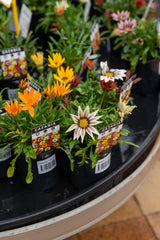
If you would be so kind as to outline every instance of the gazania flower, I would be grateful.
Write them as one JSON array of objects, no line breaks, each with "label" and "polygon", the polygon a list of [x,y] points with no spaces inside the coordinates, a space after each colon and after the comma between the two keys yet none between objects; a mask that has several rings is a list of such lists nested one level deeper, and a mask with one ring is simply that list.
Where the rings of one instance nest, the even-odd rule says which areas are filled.
[{"label": "gazania flower", "polygon": [[126,76],[125,72],[126,74],[126,70],[120,69],[109,69],[107,61],[105,62],[100,62],[100,65],[102,69],[102,74],[104,75],[100,77],[101,82],[102,81],[108,82],[109,81],[113,81],[114,83],[114,80],[119,79],[119,80],[123,80],[123,76],[124,77]]},{"label": "gazania flower", "polygon": [[70,82],[71,86],[71,87],[75,87],[80,83],[81,79],[78,75],[74,74],[74,77],[71,83]]},{"label": "gazania flower", "polygon": [[117,85],[117,83],[112,81],[104,82],[106,81],[102,80],[100,82],[102,89],[108,92],[109,91],[113,90]]},{"label": "gazania flower", "polygon": [[59,53],[53,53],[52,57],[53,57],[52,59],[49,55],[48,58],[48,60],[50,64],[47,65],[50,66],[52,68],[57,68],[62,65],[65,60],[65,58],[62,58],[61,54]]},{"label": "gazania flower", "polygon": [[91,59],[87,58],[86,63],[87,68],[90,70],[94,70],[94,64],[95,66],[94,61],[95,60],[89,60]]},{"label": "gazania flower", "polygon": [[118,13],[113,13],[112,16],[113,20],[118,21],[116,22],[123,21],[124,21],[128,19],[130,15],[130,12],[126,11],[120,11],[122,12],[118,11],[116,12]]},{"label": "gazania flower", "polygon": [[121,121],[123,121],[124,116],[132,113],[133,109],[136,108],[136,105],[131,106],[127,105],[126,104],[126,103],[121,101],[121,98],[118,105],[118,111],[121,118]]},{"label": "gazania flower", "polygon": [[18,115],[21,111],[22,109],[20,105],[19,105],[17,100],[15,99],[14,98],[14,103],[13,103],[12,99],[10,103],[12,104],[10,106],[8,102],[7,101],[5,107],[4,108],[7,112],[8,114],[13,116],[14,117],[18,116]]},{"label": "gazania flower", "polygon": [[54,9],[54,12],[59,16],[63,16],[64,14],[64,12],[69,6],[67,2],[67,0],[64,0],[60,1],[56,1],[56,5]]},{"label": "gazania flower", "polygon": [[54,83],[54,87],[52,88],[54,88],[54,92],[56,97],[63,97],[63,96],[68,94],[73,90],[69,89],[70,85],[71,84],[66,85],[66,84],[61,82],[59,86],[59,83],[58,82],[56,83]]},{"label": "gazania flower", "polygon": [[73,130],[74,130],[74,135],[73,139],[77,139],[78,140],[80,136],[82,144],[86,133],[86,132],[90,135],[93,140],[94,138],[93,133],[98,135],[99,134],[97,130],[92,126],[95,125],[96,125],[102,122],[103,121],[96,121],[102,116],[99,116],[95,117],[96,113],[97,115],[98,110],[92,113],[90,113],[89,106],[87,106],[83,112],[80,106],[78,108],[78,116],[71,114],[71,116],[75,124],[71,125],[69,129],[65,132],[69,132]]},{"label": "gazania flower", "polygon": [[143,0],[136,0],[136,2],[135,2],[137,6],[138,7],[142,7],[146,5],[146,2]]},{"label": "gazania flower", "polygon": [[43,89],[42,95],[43,97],[48,99],[48,101],[52,101],[53,99],[53,97],[54,99],[56,95],[55,94],[53,85],[52,87],[50,87],[49,83],[47,87]]},{"label": "gazania flower", "polygon": [[74,73],[73,68],[69,68],[69,66],[66,67],[68,68],[65,68],[61,66],[62,67],[57,69],[58,77],[55,73],[54,76],[54,78],[59,81],[63,83],[68,83],[72,82],[72,81],[74,77]]},{"label": "gazania flower", "polygon": [[27,82],[26,79],[25,77],[25,79],[21,79],[19,87],[21,90],[25,90],[25,89],[29,88],[30,82]]},{"label": "gazania flower", "polygon": [[138,38],[137,37],[136,42],[138,45],[143,45],[144,43],[143,39],[142,38]]},{"label": "gazania flower", "polygon": [[36,65],[38,67],[43,66],[43,54],[44,56],[43,52],[39,52],[36,54],[31,55],[31,58]]},{"label": "gazania flower", "polygon": [[29,113],[31,116],[32,118],[34,115],[34,109],[33,107],[37,105],[38,105],[38,101],[41,95],[41,92],[40,94],[39,90],[34,93],[34,91],[32,87],[29,92],[26,90],[24,90],[24,93],[22,93],[18,92],[18,96],[19,98],[22,102],[21,106],[23,111],[28,110],[29,112]]},{"label": "gazania flower", "polygon": [[123,33],[133,32],[135,27],[137,23],[135,19],[131,20],[132,19],[127,19],[129,20],[121,21],[118,23],[118,27],[120,32]]}]

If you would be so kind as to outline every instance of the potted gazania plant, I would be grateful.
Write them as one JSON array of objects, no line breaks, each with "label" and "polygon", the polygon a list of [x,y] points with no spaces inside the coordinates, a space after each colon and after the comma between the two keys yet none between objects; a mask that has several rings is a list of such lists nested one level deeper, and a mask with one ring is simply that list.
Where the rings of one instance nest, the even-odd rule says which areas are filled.
[{"label": "potted gazania plant", "polygon": [[0,135],[2,147],[11,146],[11,148],[14,152],[14,158],[10,161],[10,166],[7,171],[7,177],[13,177],[15,170],[19,171],[19,175],[23,174],[23,182],[25,183],[24,179],[26,174],[26,183],[29,184],[38,190],[44,190],[55,186],[57,182],[57,162],[55,150],[59,143],[60,139],[59,130],[60,132],[59,120],[63,114],[61,110],[61,102],[64,97],[72,91],[69,84],[61,84],[52,77],[49,82],[45,82],[41,95],[40,90],[34,91],[32,87],[32,83],[26,79],[22,79],[20,83],[20,87],[18,91],[18,100],[14,99],[13,101],[7,101],[4,106],[5,114],[0,117],[0,122],[1,128]]},{"label": "potted gazania plant", "polygon": [[116,39],[114,43],[115,45],[114,49],[121,48],[121,58],[127,60],[130,65],[130,69],[137,72],[140,77],[142,77],[142,81],[139,85],[140,89],[137,89],[137,92],[143,94],[149,94],[153,93],[158,90],[159,86],[159,67],[158,67],[160,47],[159,40],[160,42],[159,35],[157,29],[157,19],[153,18],[149,20],[141,19],[135,20],[137,19],[132,19],[128,17],[124,20],[120,19],[120,14],[112,15],[117,22],[117,27],[113,31],[112,36],[116,35]]},{"label": "potted gazania plant", "polygon": [[[77,188],[82,188],[87,186],[108,174],[111,168],[110,157],[111,146],[116,145],[120,139],[120,135],[128,135],[128,130],[120,130],[119,126],[117,132],[115,129],[108,134],[106,131],[108,126],[117,126],[121,125],[125,116],[131,113],[135,106],[127,105],[129,100],[125,102],[119,101],[118,92],[120,86],[119,84],[123,85],[125,81],[126,71],[121,69],[109,69],[107,62],[101,62],[102,74],[100,79],[95,78],[93,74],[88,73],[86,81],[82,81],[75,87],[74,87],[72,92],[67,98],[63,107],[64,111],[62,119],[63,124],[61,128],[61,139],[59,148],[63,150],[69,158],[71,167],[71,180],[73,185]],[[62,78],[58,81],[65,82]],[[102,138],[100,132],[104,133]],[[102,170],[102,165],[105,166]],[[101,170],[97,170],[99,167]]]}]

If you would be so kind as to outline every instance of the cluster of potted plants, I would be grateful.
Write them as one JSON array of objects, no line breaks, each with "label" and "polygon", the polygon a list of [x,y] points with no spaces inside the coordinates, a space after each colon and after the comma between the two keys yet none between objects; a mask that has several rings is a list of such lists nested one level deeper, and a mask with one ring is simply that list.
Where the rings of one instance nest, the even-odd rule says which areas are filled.
[{"label": "cluster of potted plants", "polygon": [[[40,52],[34,52],[25,55],[25,48],[18,48],[19,44],[2,46],[0,59],[2,68],[1,81],[8,83],[1,90],[0,134],[1,160],[9,160],[9,166],[7,166],[7,177],[13,177],[15,172],[29,185],[35,184],[37,190],[41,178],[43,183],[48,185],[43,187],[40,183],[41,190],[56,186],[58,173],[58,164],[63,155],[63,161],[70,162],[70,173],[74,183],[81,187],[87,186],[106,175],[110,168],[112,147],[116,145],[125,143],[135,145],[126,138],[122,140],[121,136],[127,136],[130,132],[122,127],[125,117],[133,111],[135,106],[130,96],[132,85],[140,80],[133,72],[133,60],[135,65],[139,59],[145,64],[149,50],[146,43],[145,58],[139,58],[135,61],[125,40],[133,38],[143,27],[146,33],[151,25],[156,21],[151,19],[151,23],[144,20],[137,26],[135,20],[134,27],[130,25],[134,20],[129,20],[129,12],[118,12],[112,13],[113,22],[110,29],[110,38],[116,33],[115,45],[124,47],[124,56],[131,61],[131,69],[111,68],[107,61],[107,55],[104,62],[99,60],[102,39],[100,31],[100,27],[103,22],[94,15],[84,19],[84,5],[80,2],[75,4],[64,0],[60,1],[48,1],[44,4],[35,3],[25,2],[28,6],[42,14],[38,21],[37,29],[49,33],[48,45],[42,48]],[[10,89],[13,82],[17,84],[11,97],[7,99],[4,93],[6,89]],[[128,24],[125,28],[128,34],[121,30],[123,27],[121,22],[116,26],[121,17],[126,17]],[[4,7],[3,17],[9,26],[9,16]],[[9,72],[13,72],[10,83],[6,78]],[[158,58],[157,52],[152,49],[151,56]],[[158,36],[152,26],[152,28],[154,37]],[[31,41],[25,39],[28,44],[28,51]],[[78,176],[82,176],[82,180],[78,183]],[[119,25],[119,32],[114,30]],[[135,25],[138,29],[133,33]],[[148,24],[148,29],[142,24]],[[149,34],[146,38],[150,41]],[[20,36],[15,39],[18,42]],[[27,74],[24,74],[24,66]],[[37,75],[33,74],[33,68]]]}]

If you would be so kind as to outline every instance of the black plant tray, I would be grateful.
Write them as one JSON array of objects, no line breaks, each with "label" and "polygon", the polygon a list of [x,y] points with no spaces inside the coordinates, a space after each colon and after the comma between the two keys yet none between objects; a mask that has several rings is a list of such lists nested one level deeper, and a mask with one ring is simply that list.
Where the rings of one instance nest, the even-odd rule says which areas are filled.
[{"label": "black plant tray", "polygon": [[78,190],[73,187],[66,174],[62,174],[61,180],[56,188],[46,191],[41,192],[39,191],[33,191],[26,188],[18,181],[16,177],[12,179],[0,179],[0,231],[3,231],[32,224],[52,217],[57,216],[72,210],[96,198],[106,192],[126,178],[144,162],[146,157],[151,150],[159,134],[160,126],[160,116],[159,112],[160,108],[160,100],[159,102],[160,93],[153,96],[142,96],[134,95],[134,103],[137,107],[132,114],[126,120],[124,127],[130,130],[129,140],[139,145],[139,148],[134,147],[126,144],[115,148],[115,151],[112,152],[112,162],[109,174],[102,179],[84,189]]}]

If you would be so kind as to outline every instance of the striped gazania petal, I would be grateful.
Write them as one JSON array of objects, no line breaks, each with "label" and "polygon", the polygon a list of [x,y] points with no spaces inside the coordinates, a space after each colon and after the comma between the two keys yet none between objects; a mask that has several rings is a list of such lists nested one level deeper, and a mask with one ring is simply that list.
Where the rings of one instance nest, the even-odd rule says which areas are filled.
[{"label": "striped gazania petal", "polygon": [[80,106],[78,106],[78,117],[80,118],[84,117],[84,114]]},{"label": "striped gazania petal", "polygon": [[66,132],[69,132],[77,128],[77,124],[73,124],[73,126],[72,124]]},{"label": "striped gazania petal", "polygon": [[78,116],[74,115],[75,114],[71,114],[71,116],[74,122],[77,123],[78,123],[78,118],[79,120]]},{"label": "striped gazania petal", "polygon": [[89,114],[89,106],[87,106],[84,111],[84,117],[87,118],[88,118]]}]

